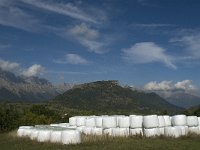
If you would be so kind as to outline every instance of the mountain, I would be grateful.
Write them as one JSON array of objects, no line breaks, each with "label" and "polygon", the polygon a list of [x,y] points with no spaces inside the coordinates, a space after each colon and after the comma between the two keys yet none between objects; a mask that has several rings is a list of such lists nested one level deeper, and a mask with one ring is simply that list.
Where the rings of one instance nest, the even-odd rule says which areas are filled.
[{"label": "mountain", "polygon": [[90,110],[108,112],[106,111],[123,112],[127,112],[146,113],[150,114],[151,113],[160,113],[165,111],[170,112],[178,112],[183,110],[182,108],[175,106],[171,104],[161,97],[154,93],[147,93],[140,91],[136,91],[138,90],[133,91],[130,87],[123,87],[119,85],[117,81],[110,80],[112,81],[99,81],[75,86],[71,89],[60,95],[56,96],[52,103],[64,105],[70,108],[78,109],[83,110]]},{"label": "mountain", "polygon": [[32,101],[36,102],[51,99],[59,94],[60,94],[71,88],[71,85],[69,84],[58,85],[54,85],[48,81],[48,80],[36,77],[32,77],[18,76],[10,72],[6,71],[4,71],[0,69],[0,100],[22,101]]},{"label": "mountain", "polygon": [[188,108],[199,105],[200,103],[200,97],[196,96],[191,93],[188,93],[184,91],[153,91],[156,93],[160,96],[162,97],[170,103],[177,106],[184,108]]},{"label": "mountain", "polygon": [[174,93],[174,94],[167,98],[166,99],[167,101],[177,106],[179,106],[185,108],[189,108],[193,106],[196,106],[200,104],[200,97],[185,93]]}]

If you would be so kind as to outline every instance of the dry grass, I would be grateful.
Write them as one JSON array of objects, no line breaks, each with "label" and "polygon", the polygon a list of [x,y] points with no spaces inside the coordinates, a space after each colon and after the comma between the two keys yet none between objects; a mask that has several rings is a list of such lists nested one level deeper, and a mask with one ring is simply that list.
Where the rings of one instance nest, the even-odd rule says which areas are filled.
[{"label": "dry grass", "polygon": [[200,148],[200,137],[196,135],[192,134],[186,137],[182,137],[177,139],[171,138],[162,137],[150,138],[146,138],[141,136],[133,137],[118,137],[100,136],[96,136],[82,135],[82,143],[77,145],[64,145],[60,144],[44,143],[39,143],[35,141],[32,141],[27,138],[18,138],[16,135],[16,131],[15,131],[5,134],[0,134],[0,150],[64,150],[68,149],[73,150],[120,150],[128,149],[141,150],[193,150],[199,150]]}]

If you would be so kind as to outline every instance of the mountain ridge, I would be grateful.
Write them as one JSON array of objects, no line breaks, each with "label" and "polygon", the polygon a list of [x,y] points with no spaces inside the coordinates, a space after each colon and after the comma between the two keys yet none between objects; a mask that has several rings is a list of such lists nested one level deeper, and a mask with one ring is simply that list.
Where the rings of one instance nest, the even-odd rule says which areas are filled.
[{"label": "mountain ridge", "polygon": [[113,80],[109,81],[99,81],[88,83],[76,86],[60,95],[56,96],[55,99],[53,99],[52,103],[59,103],[63,105],[65,105],[70,108],[83,109],[89,109],[99,111],[104,111],[108,110],[117,111],[130,111],[145,112],[152,113],[165,111],[172,112],[177,112],[183,110],[182,108],[174,106],[174,105],[169,103],[165,100],[156,94],[154,93],[145,93],[141,91],[133,91],[131,88],[127,87],[123,87],[119,85],[117,81]]},{"label": "mountain ridge", "polygon": [[46,79],[33,76],[33,77],[18,76],[13,73],[6,71],[4,71],[0,69],[0,100],[5,100],[16,101],[20,100],[29,101],[35,102],[48,100],[51,99],[57,95],[62,93],[71,88],[72,85],[68,84],[58,85],[54,85]]}]

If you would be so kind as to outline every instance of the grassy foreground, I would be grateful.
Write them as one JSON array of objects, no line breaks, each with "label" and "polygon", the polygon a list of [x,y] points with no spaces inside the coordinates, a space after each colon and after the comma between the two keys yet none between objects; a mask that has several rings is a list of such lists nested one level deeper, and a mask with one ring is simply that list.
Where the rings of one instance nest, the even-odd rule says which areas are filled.
[{"label": "grassy foreground", "polygon": [[183,137],[178,139],[168,138],[147,138],[135,137],[121,138],[101,137],[83,136],[83,143],[78,145],[63,145],[59,144],[43,143],[39,143],[35,141],[32,141],[26,138],[17,138],[16,136],[16,132],[9,132],[11,133],[6,133],[0,134],[0,149],[3,150],[64,150],[68,149],[73,150],[130,150],[164,150],[199,150],[200,148],[200,137],[196,136]]}]

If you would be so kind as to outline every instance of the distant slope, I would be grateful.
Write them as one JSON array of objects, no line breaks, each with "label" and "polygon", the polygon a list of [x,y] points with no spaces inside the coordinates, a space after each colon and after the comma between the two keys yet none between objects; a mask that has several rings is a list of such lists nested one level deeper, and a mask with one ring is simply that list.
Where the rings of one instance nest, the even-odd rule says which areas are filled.
[{"label": "distant slope", "polygon": [[178,94],[173,94],[173,95],[165,99],[167,100],[167,101],[177,106],[179,106],[185,108],[189,108],[193,106],[196,106],[200,104],[200,97],[199,97],[185,93],[176,93]]},{"label": "distant slope", "polygon": [[53,103],[59,103],[63,105],[65,105],[70,108],[83,109],[87,110],[89,109],[99,111],[119,111],[117,112],[124,111],[144,113],[153,113],[157,112],[157,113],[165,111],[165,110],[169,112],[177,112],[182,110],[182,109],[171,104],[166,101],[155,93],[146,93],[137,91],[133,91],[129,88],[125,88],[119,85],[118,85],[116,81],[99,81],[95,82],[89,83],[78,86],[77,86],[58,96],[53,100]]},{"label": "distant slope", "polygon": [[19,101],[31,101],[35,102],[47,100],[54,98],[55,96],[64,92],[70,88],[71,88],[71,86],[66,84],[56,86],[51,84],[48,80],[36,77],[31,77],[17,76],[14,74],[10,72],[6,71],[4,71],[0,69],[0,100]]}]

